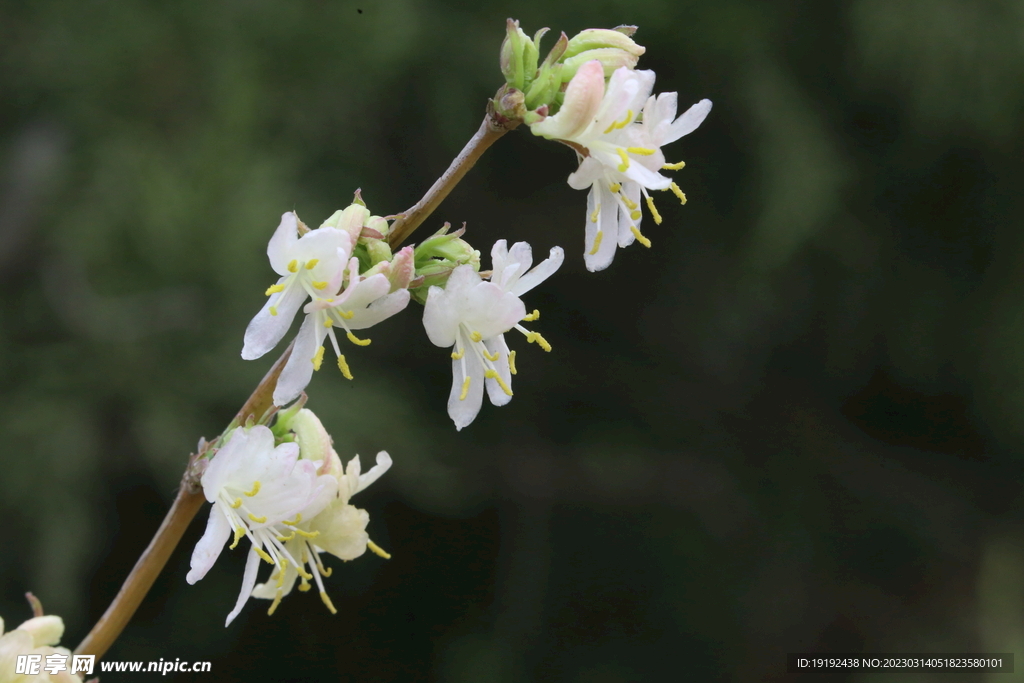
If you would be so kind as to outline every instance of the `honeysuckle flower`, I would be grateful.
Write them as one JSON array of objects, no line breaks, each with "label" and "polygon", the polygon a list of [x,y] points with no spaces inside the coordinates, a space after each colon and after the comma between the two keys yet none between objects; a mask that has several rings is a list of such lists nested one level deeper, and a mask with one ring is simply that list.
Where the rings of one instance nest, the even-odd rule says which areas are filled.
[{"label": "honeysuckle flower", "polygon": [[410,296],[407,289],[392,291],[392,284],[385,273],[379,273],[366,278],[359,276],[359,260],[353,257],[348,264],[345,289],[339,294],[327,297],[317,297],[305,306],[306,317],[298,333],[293,350],[277,382],[273,397],[275,405],[284,405],[297,397],[308,384],[314,371],[320,370],[325,350],[323,344],[325,337],[329,337],[337,358],[338,367],[347,379],[353,378],[344,355],[341,351],[334,328],[342,328],[351,343],[361,346],[367,346],[371,340],[358,338],[352,331],[368,328],[404,309],[408,303]]},{"label": "honeysuckle flower", "polygon": [[279,539],[281,527],[294,526],[304,518],[312,518],[328,505],[337,492],[337,478],[318,471],[319,462],[299,459],[300,446],[295,443],[283,443],[275,447],[273,434],[269,428],[259,425],[248,429],[236,428],[206,467],[201,479],[205,498],[213,504],[205,533],[194,548],[187,580],[191,585],[203,578],[215,562],[233,532],[232,550],[244,535],[251,543],[240,594],[226,621],[226,626],[238,615],[253,590],[260,558],[278,567],[299,564]]},{"label": "honeysuckle flower", "polygon": [[504,333],[514,328],[549,352],[551,347],[541,335],[524,328],[519,322],[536,320],[540,312],[535,311],[529,315],[519,297],[547,278],[560,266],[564,257],[561,248],[552,248],[549,258],[530,271],[532,252],[528,243],[518,243],[509,251],[504,240],[499,240],[492,250],[493,267],[490,281],[485,281],[469,266],[460,266],[453,271],[444,289],[434,286],[429,289],[424,311],[424,326],[431,342],[440,347],[451,347],[453,382],[448,401],[448,413],[458,430],[472,423],[481,408],[485,386],[491,403],[499,407],[512,400],[511,375],[516,373],[515,356],[504,341]]},{"label": "honeysuckle flower", "polygon": [[567,88],[565,102],[559,113],[531,127],[535,134],[564,141],[574,147],[582,158],[579,168],[569,176],[568,184],[575,189],[589,189],[585,243],[585,262],[590,271],[605,269],[613,260],[616,247],[625,247],[637,240],[649,247],[651,242],[639,231],[642,214],[640,204],[642,196],[655,222],[660,223],[661,219],[648,190],[670,190],[685,204],[685,196],[676,184],[658,171],[682,169],[683,163],[666,164],[661,147],[691,132],[702,122],[711,108],[710,100],[703,100],[675,119],[677,95],[672,92],[650,97],[655,75],[650,71],[633,71],[624,67],[616,70],[605,88],[603,69],[598,62],[588,62],[581,67]]},{"label": "honeysuckle flower", "polygon": [[277,345],[286,333],[300,307],[310,297],[331,296],[337,293],[342,283],[342,274],[353,244],[352,235],[345,230],[326,225],[299,236],[299,221],[294,211],[283,214],[280,224],[269,242],[267,252],[272,268],[282,277],[265,292],[270,298],[249,324],[245,333],[242,357],[247,360],[259,358]]},{"label": "honeysuckle flower", "polygon": [[[61,617],[50,615],[35,617],[24,622],[12,631],[4,633],[4,621],[0,617],[0,680],[4,683],[81,683],[82,678],[70,673],[71,661],[71,653],[67,648],[57,647],[65,629]],[[16,674],[17,657],[20,655],[37,655],[41,657],[38,674]],[[63,663],[62,669],[50,674],[45,669],[47,662],[46,658],[53,655],[59,655],[58,660]]]},{"label": "honeysuckle flower", "polygon": [[326,592],[321,578],[331,576],[332,570],[324,566],[319,555],[326,552],[346,561],[359,557],[368,549],[385,558],[391,557],[370,540],[366,530],[369,520],[368,513],[349,504],[351,497],[374,482],[390,468],[392,460],[386,452],[377,453],[376,466],[361,474],[359,456],[354,457],[344,468],[318,418],[304,408],[294,417],[292,427],[304,453],[325,456],[318,471],[335,479],[334,496],[318,514],[285,527],[279,527],[279,539],[292,558],[299,558],[299,563],[278,564],[267,582],[254,586],[252,597],[273,600],[267,614],[273,614],[282,599],[290,593],[299,578],[299,591],[309,591],[312,579],[319,589],[321,599],[333,614],[337,611]]}]

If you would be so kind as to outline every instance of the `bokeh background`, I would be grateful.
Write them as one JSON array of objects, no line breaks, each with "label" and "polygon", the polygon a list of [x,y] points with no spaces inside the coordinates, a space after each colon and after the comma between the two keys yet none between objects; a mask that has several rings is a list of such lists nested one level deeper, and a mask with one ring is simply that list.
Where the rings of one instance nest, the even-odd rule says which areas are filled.
[{"label": "bokeh background", "polygon": [[[450,377],[448,352],[428,344],[415,306],[372,331],[373,346],[349,351],[355,382],[322,371],[308,392],[342,455],[390,450],[394,470],[357,500],[371,513],[371,536],[395,556],[337,563],[329,588],[340,613],[332,618],[313,594],[292,594],[272,618],[256,600],[225,630],[241,578],[243,552],[227,552],[198,586],[185,584],[189,554],[205,523],[205,508],[109,658],[212,660],[213,674],[171,676],[167,680],[477,682],[787,681],[786,652],[1015,652],[1024,658],[1024,527],[1020,513],[1024,415],[1024,167],[1024,5],[1014,0],[696,1],[460,3],[440,0],[0,2],[0,500],[0,613],[11,627],[30,615],[21,594],[31,589],[68,624],[64,642],[73,648],[104,609],[162,518],[197,438],[218,434],[272,362],[240,359],[241,334],[272,279],[264,248],[283,211],[294,209],[311,225],[347,204],[358,186],[375,214],[397,213],[417,200],[476,129],[487,98],[502,84],[496,58],[508,15],[530,32],[636,24],[660,91],[678,91],[683,104],[710,97],[715,109],[698,131],[668,149],[689,204],[662,195],[663,226],[644,229],[655,245],[621,250],[609,271],[586,273],[582,259],[585,195],[565,185],[575,160],[567,149],[518,130],[498,142],[423,229],[467,221],[469,239],[486,254],[493,239],[528,240],[540,254],[560,243],[569,256],[561,272],[525,299],[555,351],[546,355],[520,338],[516,399],[457,434],[444,412]],[[830,677],[846,681],[946,681],[948,674],[866,675],[862,672]]]}]

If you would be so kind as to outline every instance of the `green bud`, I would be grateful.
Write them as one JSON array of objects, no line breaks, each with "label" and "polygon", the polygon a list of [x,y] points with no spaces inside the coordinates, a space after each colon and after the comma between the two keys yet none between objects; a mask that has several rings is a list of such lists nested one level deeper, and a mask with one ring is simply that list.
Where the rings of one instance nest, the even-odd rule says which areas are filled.
[{"label": "green bud", "polygon": [[604,69],[605,77],[609,77],[618,68],[625,66],[631,69],[636,66],[638,58],[625,51],[615,48],[601,48],[586,51],[565,60],[561,74],[562,82],[567,83],[576,73],[580,66],[587,62],[594,60],[600,61]]},{"label": "green bud", "polygon": [[385,240],[377,239],[364,239],[364,240],[371,265],[375,265],[382,262],[390,261],[393,256],[390,248],[388,244]]},{"label": "green bud", "polygon": [[531,43],[530,39],[519,27],[519,22],[508,18],[506,26],[506,36],[500,49],[500,67],[508,85],[520,89],[525,88],[525,80],[527,76],[525,72],[525,58],[527,49],[526,44]]},{"label": "green bud", "polygon": [[621,50],[637,58],[644,54],[645,48],[634,42],[631,37],[636,30],[635,26],[621,26],[615,29],[588,29],[581,32],[568,41],[568,45],[563,56],[566,60],[587,51],[607,48]]}]

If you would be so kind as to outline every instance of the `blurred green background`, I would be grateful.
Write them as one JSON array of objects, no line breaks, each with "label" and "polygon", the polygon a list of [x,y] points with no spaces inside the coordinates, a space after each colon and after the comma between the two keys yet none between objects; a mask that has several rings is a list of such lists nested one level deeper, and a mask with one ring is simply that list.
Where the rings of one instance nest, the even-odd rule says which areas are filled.
[{"label": "blurred green background", "polygon": [[[508,15],[530,32],[635,24],[660,91],[679,91],[680,102],[715,101],[706,123],[667,151],[690,203],[660,200],[664,224],[644,228],[654,247],[621,250],[607,272],[587,273],[582,260],[585,196],[564,183],[575,162],[569,150],[519,130],[501,140],[423,228],[467,221],[469,239],[486,254],[493,239],[529,240],[540,255],[557,243],[567,248],[564,268],[525,300],[544,314],[534,326],[555,346],[551,355],[510,337],[519,354],[516,399],[457,434],[444,411],[451,376],[448,352],[428,344],[416,307],[372,330],[373,345],[348,352],[355,382],[322,371],[308,390],[341,455],[389,450],[395,468],[357,501],[371,513],[370,534],[395,557],[338,563],[328,586],[340,613],[332,618],[313,594],[291,594],[272,618],[256,600],[228,630],[222,625],[240,586],[243,553],[229,551],[194,588],[183,580],[206,508],[108,658],[211,660],[215,681],[581,682],[802,680],[785,672],[786,652],[1008,652],[1024,657],[1024,528],[1020,511],[1024,398],[1024,236],[1023,231],[1024,4],[1014,0],[526,2],[476,6],[439,0],[98,2],[6,0],[0,4],[0,423],[2,437],[0,611],[10,628],[30,614],[21,594],[31,589],[68,624],[64,642],[73,648],[103,611],[164,514],[196,439],[218,434],[273,360],[241,361],[242,333],[273,279],[264,248],[283,211],[294,209],[313,226],[347,203],[358,186],[374,214],[397,213],[417,200],[476,129],[487,98],[502,84],[496,58]],[[830,681],[946,681],[948,676],[851,674]]]}]

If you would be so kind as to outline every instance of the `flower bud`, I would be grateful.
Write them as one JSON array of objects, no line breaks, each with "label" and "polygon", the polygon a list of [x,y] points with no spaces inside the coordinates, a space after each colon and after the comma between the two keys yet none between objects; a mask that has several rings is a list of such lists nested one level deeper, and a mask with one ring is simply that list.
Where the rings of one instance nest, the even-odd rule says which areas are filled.
[{"label": "flower bud", "polygon": [[595,60],[602,64],[605,78],[609,78],[614,71],[621,67],[632,69],[637,65],[638,57],[618,48],[600,48],[585,51],[565,60],[561,74],[562,81],[567,83],[584,63]]},{"label": "flower bud", "polygon": [[532,79],[536,71],[538,59],[538,51],[536,45],[521,29],[518,22],[508,18],[506,26],[506,35],[500,51],[500,64],[501,70],[506,79],[507,84],[520,90],[526,87]]},{"label": "flower bud", "polygon": [[28,632],[32,636],[34,647],[51,646],[58,644],[64,632],[64,625],[62,619],[57,616],[50,615],[35,617],[24,622],[17,629]]},{"label": "flower bud", "polygon": [[645,48],[634,42],[631,37],[636,30],[635,26],[622,26],[615,29],[588,29],[581,32],[568,41],[568,45],[563,56],[567,60],[586,51],[598,49],[616,49],[627,53],[636,58],[644,54]]}]

